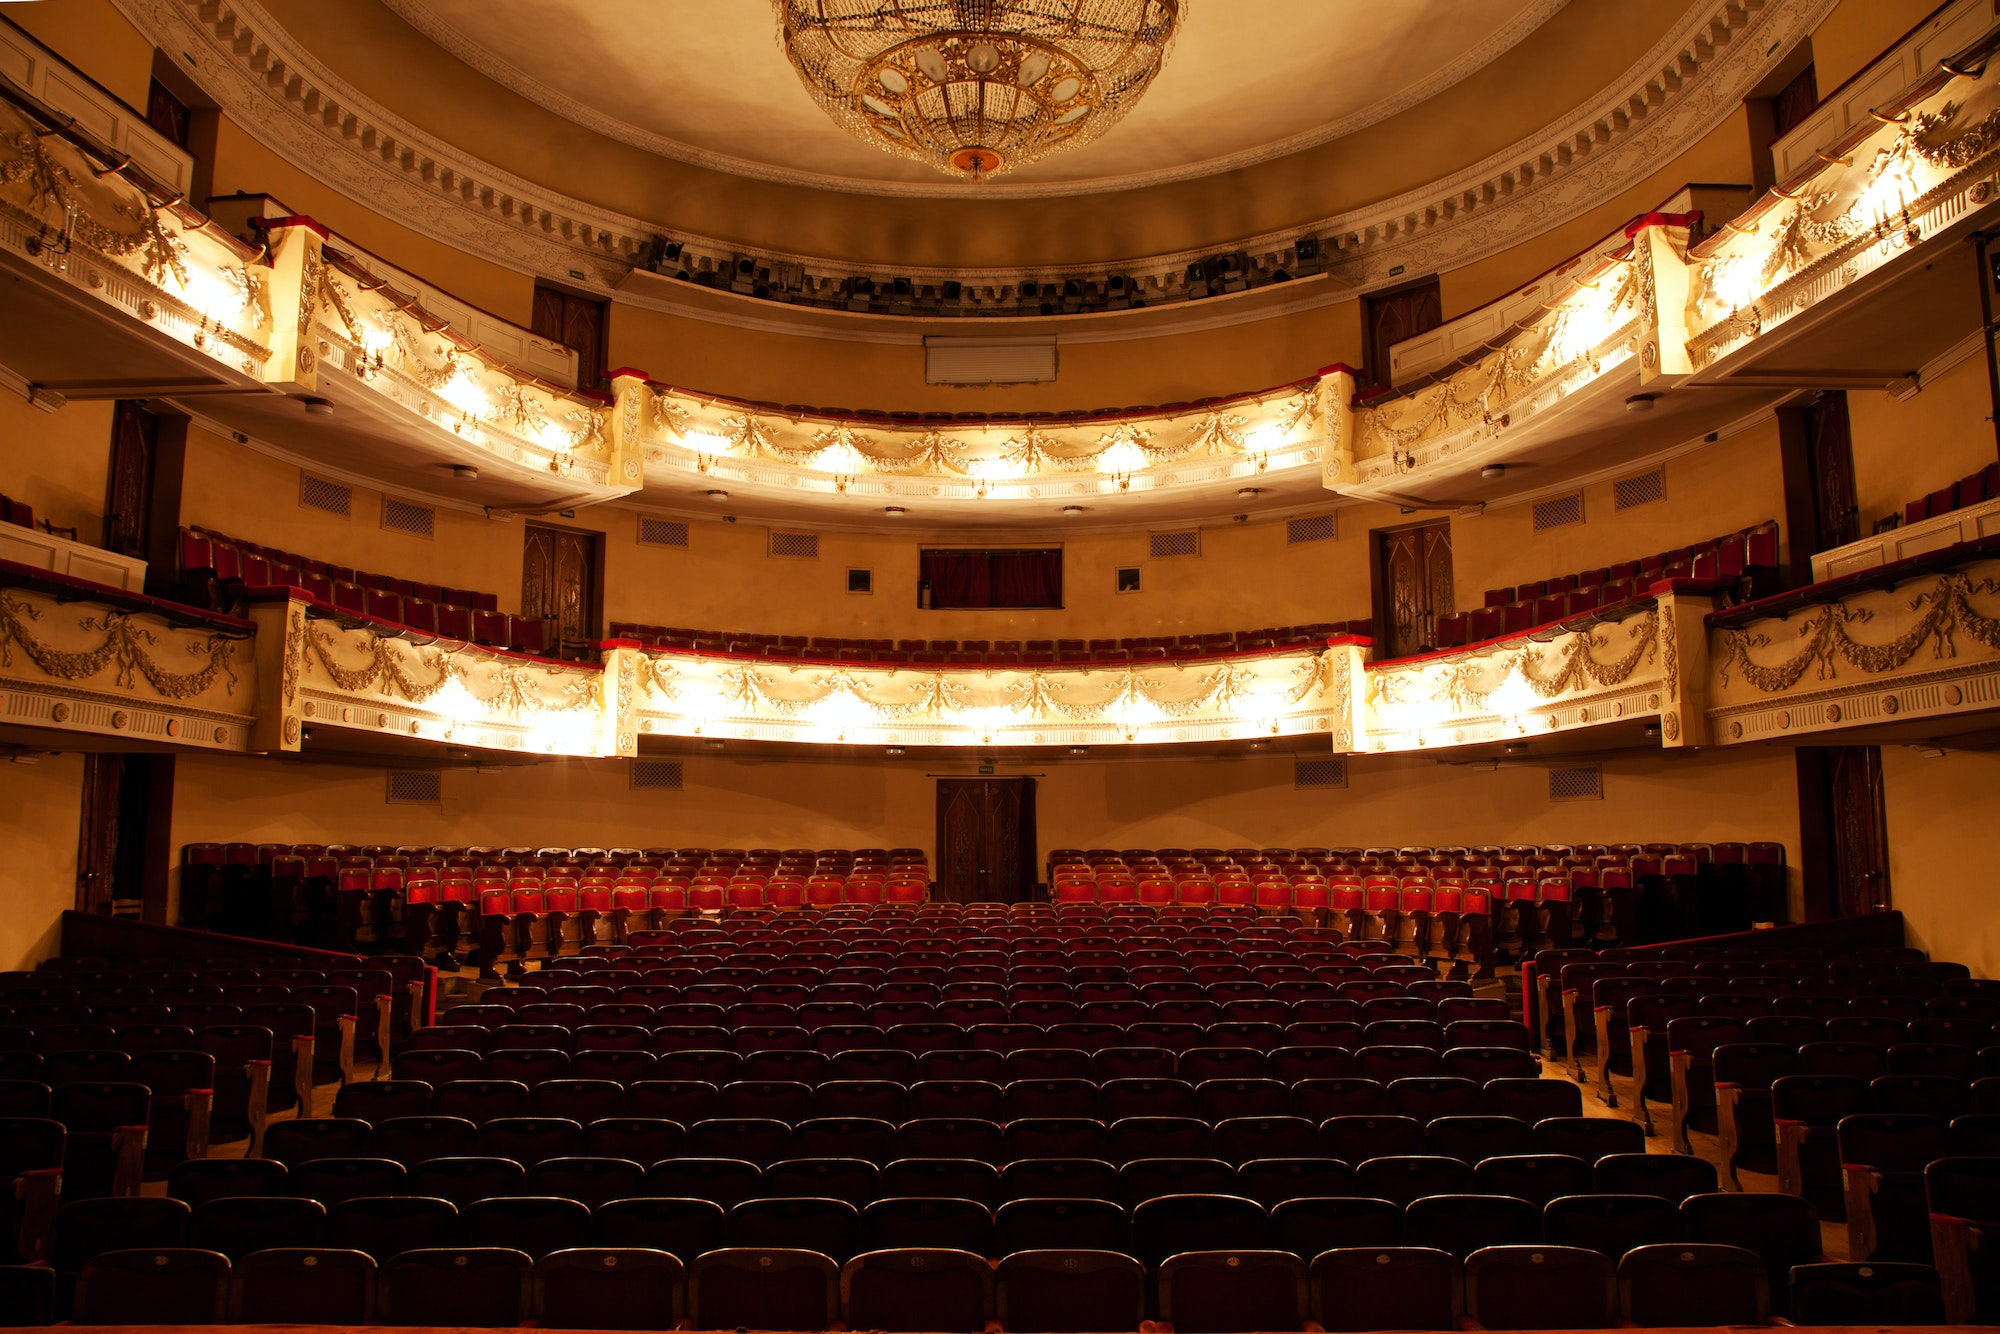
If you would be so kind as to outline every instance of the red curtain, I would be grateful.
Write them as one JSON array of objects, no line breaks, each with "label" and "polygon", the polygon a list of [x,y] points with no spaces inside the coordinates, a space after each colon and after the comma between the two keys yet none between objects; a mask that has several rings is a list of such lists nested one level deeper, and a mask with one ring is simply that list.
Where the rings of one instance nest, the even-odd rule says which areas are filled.
[{"label": "red curtain", "polygon": [[1061,549],[989,550],[924,550],[921,559],[921,576],[931,587],[930,607],[937,609],[1028,608],[1058,608],[1062,606]]}]

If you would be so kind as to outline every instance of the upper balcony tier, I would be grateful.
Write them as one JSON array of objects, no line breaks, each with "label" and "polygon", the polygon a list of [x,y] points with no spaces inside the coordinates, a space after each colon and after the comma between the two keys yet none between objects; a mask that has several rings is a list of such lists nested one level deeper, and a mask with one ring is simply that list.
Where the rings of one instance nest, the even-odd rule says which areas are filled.
[{"label": "upper balcony tier", "polygon": [[[842,415],[799,405],[743,402],[655,383],[635,369],[613,373],[609,398],[577,390],[566,352],[464,304],[313,222],[260,200],[242,208],[241,235],[189,209],[169,182],[178,160],[133,123],[79,118],[28,87],[0,78],[0,263],[17,278],[16,318],[0,327],[0,366],[38,398],[171,396],[217,426],[332,475],[519,512],[548,512],[628,497],[658,511],[747,514],[772,521],[907,531],[1045,529],[1052,522],[1116,529],[1241,514],[1301,513],[1364,498],[1429,510],[1518,502],[1681,450],[1714,425],[1761,412],[1802,387],[1907,387],[1979,329],[1976,292],[1958,266],[1935,262],[1994,210],[2000,77],[1988,68],[2000,31],[1983,29],[1860,119],[1843,122],[1798,170],[1730,221],[1707,213],[1738,202],[1725,192],[1688,188],[1517,291],[1397,350],[1397,388],[1357,397],[1355,375],[1339,364],[1304,382],[1231,398],[1112,412]],[[1959,3],[1911,40],[1920,54],[1966,35]],[[1909,71],[1908,41],[1877,64]]]},{"label": "upper balcony tier", "polygon": [[703,320],[803,328],[1034,319],[1083,326],[1136,314],[1157,329],[1328,304],[1396,277],[1471,264],[1633,189],[1702,142],[1798,51],[1832,6],[1713,0],[1691,6],[1564,5],[1543,0],[1413,0],[1367,13],[1311,0],[1265,0],[1254,22],[1195,6],[1158,82],[1128,120],[1100,141],[984,183],[976,191],[855,141],[812,106],[776,44],[767,6],[730,7],[691,35],[647,5],[567,13],[559,40],[547,36],[548,10],[525,0],[388,4],[216,7],[190,3],[123,7],[143,42],[179,55],[207,98],[274,152],[411,227],[518,268],[576,280]]}]

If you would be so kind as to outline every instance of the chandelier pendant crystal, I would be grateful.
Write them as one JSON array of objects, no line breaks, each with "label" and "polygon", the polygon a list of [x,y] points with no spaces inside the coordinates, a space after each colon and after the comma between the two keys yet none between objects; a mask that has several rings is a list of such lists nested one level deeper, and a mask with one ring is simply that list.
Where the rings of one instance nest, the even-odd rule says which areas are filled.
[{"label": "chandelier pendant crystal", "polygon": [[1086,143],[1108,130],[1134,106],[1160,70],[1181,20],[1184,0],[775,0],[785,53],[813,98],[845,129],[887,152],[927,163],[945,173],[976,181],[1011,171],[1059,150]]}]

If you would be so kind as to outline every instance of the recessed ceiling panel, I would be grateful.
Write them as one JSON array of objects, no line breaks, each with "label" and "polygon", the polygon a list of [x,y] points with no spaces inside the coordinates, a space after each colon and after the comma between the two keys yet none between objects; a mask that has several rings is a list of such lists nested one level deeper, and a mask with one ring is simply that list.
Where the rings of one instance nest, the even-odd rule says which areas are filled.
[{"label": "recessed ceiling panel", "polygon": [[[953,184],[928,168],[878,151],[835,126],[806,93],[780,48],[773,8],[762,0],[383,0],[387,6],[445,49],[495,80],[581,124],[667,156],[766,177],[847,181],[851,187]],[[1352,133],[1449,87],[1497,58],[1563,7],[1566,0],[1193,0],[1166,67],[1137,107],[1105,137],[1012,174],[1004,187],[1142,184],[1240,167]]]}]

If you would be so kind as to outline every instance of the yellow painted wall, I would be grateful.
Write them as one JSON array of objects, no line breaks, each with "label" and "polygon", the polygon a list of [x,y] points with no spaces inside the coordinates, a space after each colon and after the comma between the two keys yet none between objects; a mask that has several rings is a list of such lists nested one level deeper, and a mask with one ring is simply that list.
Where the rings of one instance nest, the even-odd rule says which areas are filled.
[{"label": "yellow painted wall", "polygon": [[1990,835],[2000,817],[2000,753],[1950,750],[1943,758],[1929,758],[1906,746],[1882,747],[1892,904],[1904,913],[1910,943],[1930,951],[1932,957],[1966,963],[1976,977],[2000,977],[2000,911],[1996,911]]},{"label": "yellow painted wall", "polygon": [[91,545],[101,542],[113,409],[111,402],[75,401],[49,414],[13,392],[0,392],[0,493],[32,505],[36,521],[46,519],[58,527],[75,527],[77,540]]},{"label": "yellow painted wall", "polygon": [[226,116],[219,119],[213,189],[218,196],[239,192],[272,195],[295,213],[313,217],[348,240],[462,300],[509,321],[526,326],[532,314],[533,277],[448,245],[390,220],[274,154]]},{"label": "yellow painted wall", "polygon": [[110,0],[35,0],[7,5],[0,18],[10,20],[64,58],[128,106],[143,113],[147,105],[153,65],[154,46],[127,21]]},{"label": "yellow painted wall", "polygon": [[[1057,528],[994,545],[1060,545],[1064,551],[1064,608],[1059,611],[924,611],[915,604],[921,547],[976,544],[943,538],[928,541],[822,531],[818,561],[769,558],[765,525],[691,522],[687,549],[638,545],[635,514],[607,509],[583,516],[606,522],[607,618],[651,624],[768,633],[940,639],[989,638],[1116,637],[1190,633],[1359,618],[1368,615],[1366,534],[1349,510],[1340,514],[1337,540],[1288,545],[1283,521],[1202,526],[1202,555],[1153,560],[1146,533],[1085,536]],[[875,592],[864,596],[845,592],[849,567],[871,569]],[[1143,588],[1136,594],[1116,593],[1116,569],[1139,566]]]},{"label": "yellow painted wall", "polygon": [[[1356,759],[1349,789],[1294,789],[1289,755],[1205,759],[1057,760],[1000,766],[1002,774],[1036,772],[1039,860],[1056,847],[1719,840],[1774,839],[1798,861],[1798,831],[1790,751],[1607,758],[1604,801],[1551,803],[1543,766],[1523,764],[1492,771],[1412,759]],[[972,764],[928,758],[901,760],[744,759],[703,754],[685,757],[683,790],[632,792],[622,760],[570,760],[490,772],[448,771],[439,807],[388,806],[380,769],[210,755],[184,756],[177,762],[173,842],[248,840],[592,846],[917,846],[935,858],[935,773],[972,773]]]},{"label": "yellow painted wall", "polygon": [[1938,0],[1843,0],[1814,31],[1811,38],[1816,85],[1821,98],[1826,97],[1940,7]]},{"label": "yellow painted wall", "polygon": [[1899,402],[1884,391],[1848,391],[1848,403],[1854,456],[1859,531],[1865,535],[1882,516],[1902,513],[1906,503],[1948,485],[1996,460],[1996,442],[1987,369],[1983,354],[1974,353],[1925,385],[1917,396]]},{"label": "yellow painted wall", "polygon": [[1610,479],[1584,487],[1584,522],[1534,533],[1532,505],[1519,505],[1452,521],[1456,600],[1461,610],[1483,606],[1483,590],[1637,559],[1719,536],[1770,519],[1783,519],[1783,489],[1774,418],[1716,443],[1666,461],[1666,499],[1623,511],[1615,510]]},{"label": "yellow painted wall", "polygon": [[0,812],[4,812],[7,855],[0,859],[0,970],[27,969],[58,950],[58,914],[74,906],[84,759],[80,753],[42,754],[32,763],[0,761]]},{"label": "yellow painted wall", "polygon": [[[1059,343],[1059,378],[1046,384],[959,386],[926,384],[922,345],[849,342],[730,327],[614,301],[611,309],[608,365],[642,368],[655,381],[730,397],[824,408],[1008,412],[1114,409],[1260,391],[1308,377],[1328,364],[1362,362],[1361,304],[1350,297],[1320,308],[1224,328],[1113,342]],[[1072,327],[1053,321],[1048,331],[1061,339]],[[960,334],[977,337],[980,322],[967,320]]]},{"label": "yellow painted wall", "polygon": [[497,594],[501,611],[518,611],[524,525],[519,520],[496,521],[455,509],[437,508],[434,537],[428,539],[381,527],[382,493],[356,486],[350,516],[343,517],[299,504],[300,469],[193,425],[189,430],[182,507],[183,524],[210,528],[228,535],[361,570]]}]

